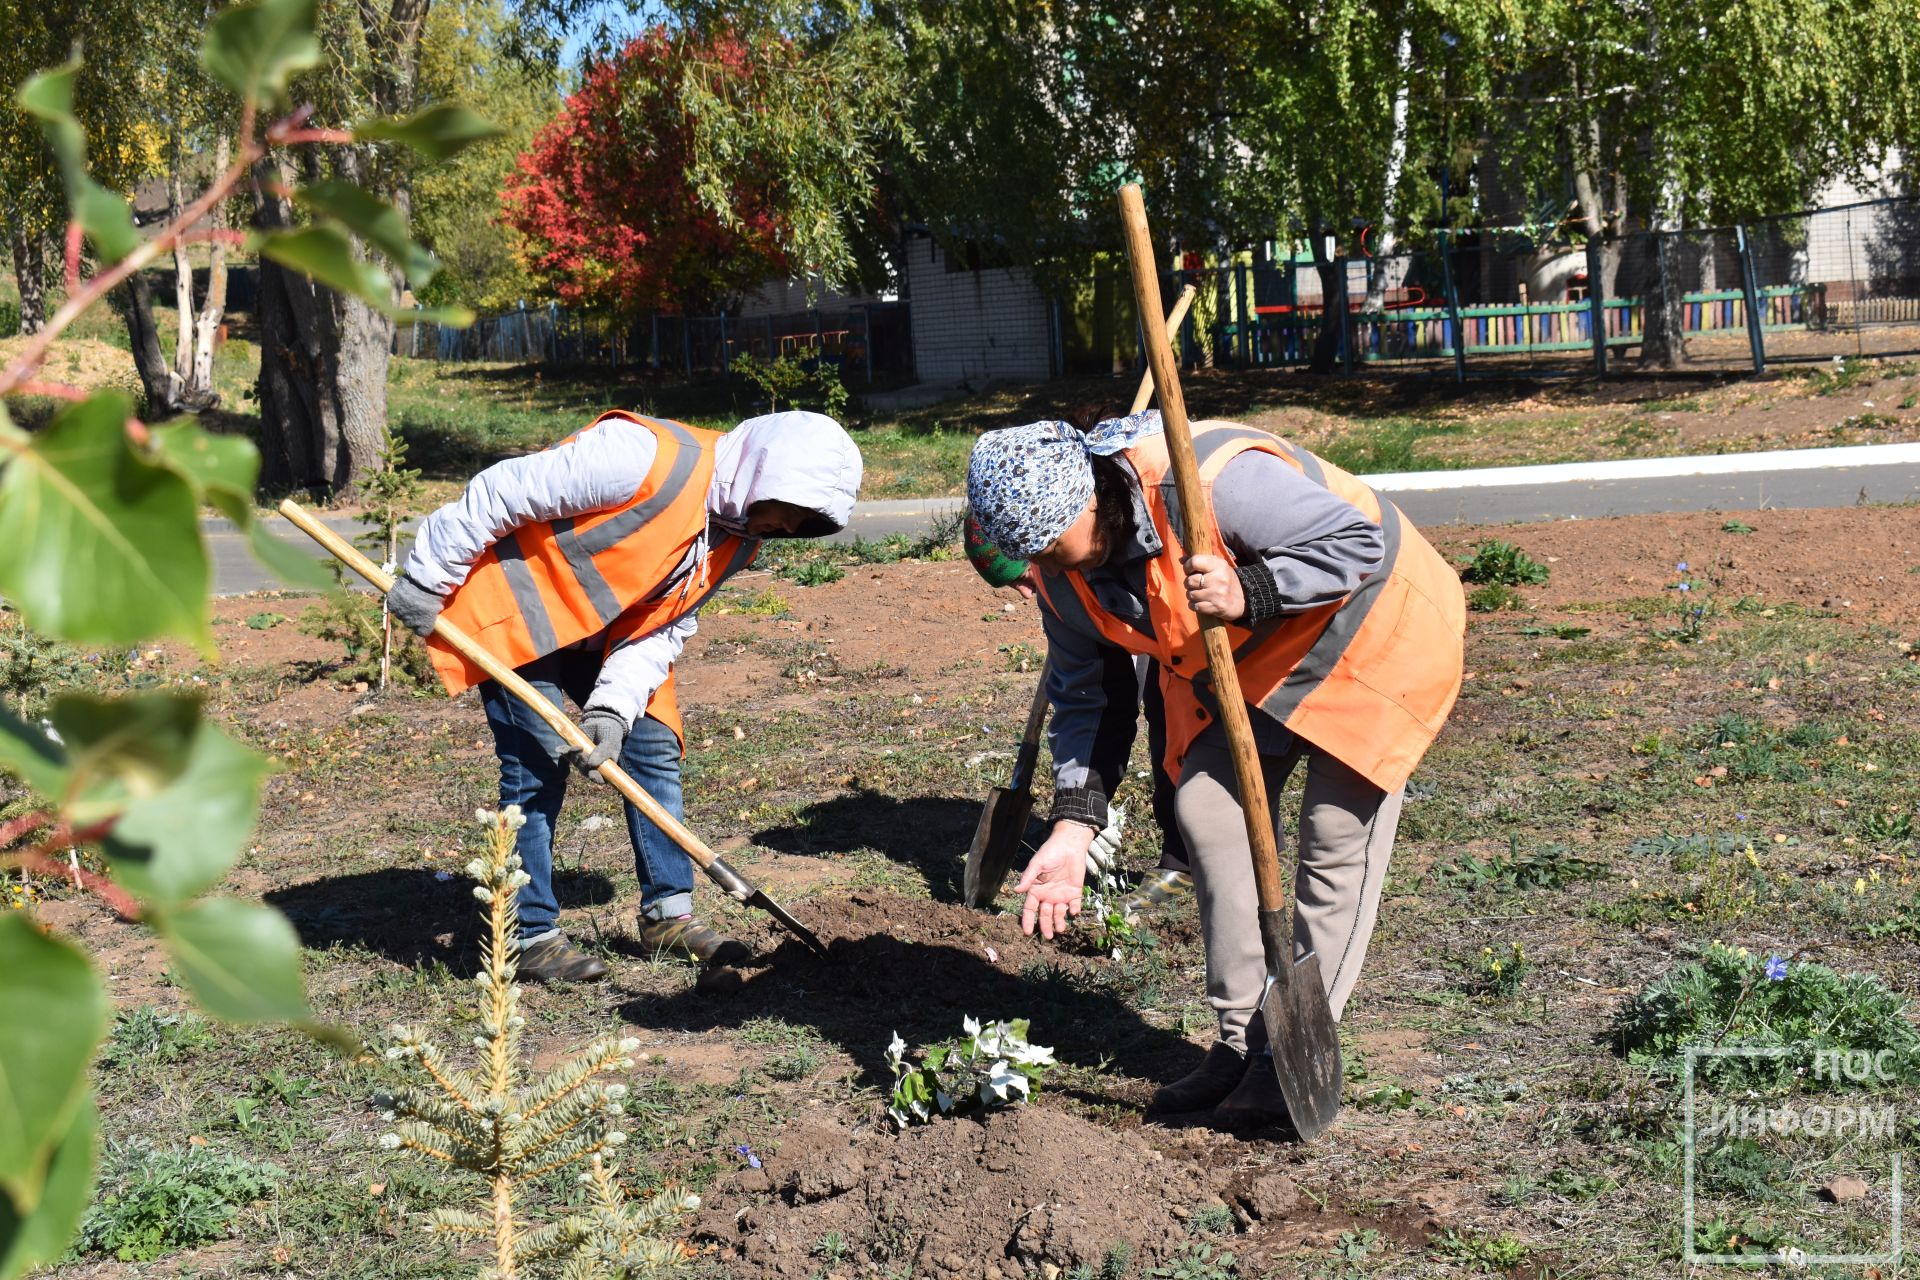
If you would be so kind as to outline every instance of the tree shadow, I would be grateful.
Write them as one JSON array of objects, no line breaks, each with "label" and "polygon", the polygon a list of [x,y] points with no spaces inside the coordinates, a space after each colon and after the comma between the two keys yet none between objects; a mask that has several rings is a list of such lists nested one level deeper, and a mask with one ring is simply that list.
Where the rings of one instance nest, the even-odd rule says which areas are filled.
[{"label": "tree shadow", "polygon": [[[483,923],[471,880],[457,870],[443,880],[431,869],[385,868],[374,871],[322,878],[267,892],[265,901],[281,910],[294,926],[304,947],[316,949],[358,945],[409,967],[419,968],[438,963],[459,974],[473,967]],[[595,870],[555,869],[555,891],[562,908],[602,905],[615,899],[615,886],[609,878]]]},{"label": "tree shadow", "polygon": [[926,796],[897,797],[864,787],[811,805],[800,811],[798,824],[761,830],[752,836],[755,845],[779,852],[813,856],[873,849],[889,859],[920,872],[937,901],[958,902],[961,894],[965,855],[981,812],[982,798]]},{"label": "tree shadow", "polygon": [[1009,973],[987,961],[975,946],[916,942],[878,932],[858,939],[835,939],[822,959],[791,939],[763,958],[765,965],[728,991],[706,983],[662,997],[638,996],[620,1007],[621,1016],[638,1025],[691,1033],[731,1029],[761,1017],[809,1028],[855,1060],[858,1084],[889,1089],[893,1081],[884,1059],[886,1046],[896,1033],[914,1046],[960,1035],[962,1018],[999,1019],[1030,1018],[1035,1042],[1051,1045],[1062,1064],[1152,1081],[1172,1080],[1196,1067],[1203,1051],[1174,1030],[1151,1026],[1119,992],[1102,987],[1098,969],[1079,974],[1063,965],[1030,965],[1025,973]]}]

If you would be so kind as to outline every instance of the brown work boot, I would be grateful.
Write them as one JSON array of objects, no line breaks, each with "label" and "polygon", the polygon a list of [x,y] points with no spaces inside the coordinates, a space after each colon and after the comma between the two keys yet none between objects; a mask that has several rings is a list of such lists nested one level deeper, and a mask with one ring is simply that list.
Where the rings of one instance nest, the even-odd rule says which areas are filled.
[{"label": "brown work boot", "polygon": [[1173,902],[1190,896],[1193,888],[1192,876],[1185,871],[1159,870],[1146,877],[1122,906],[1123,916],[1132,923]]},{"label": "brown work boot", "polygon": [[1244,1075],[1237,1088],[1214,1108],[1214,1122],[1222,1128],[1245,1131],[1284,1125],[1291,1128],[1290,1113],[1281,1089],[1271,1053],[1258,1053],[1251,1055]]},{"label": "brown work boot", "polygon": [[556,933],[539,941],[523,946],[517,959],[517,975],[522,981],[541,982],[582,982],[599,980],[607,975],[608,967],[599,959],[574,947],[564,935]]},{"label": "brown work boot", "polygon": [[1246,1057],[1223,1042],[1216,1042],[1208,1051],[1200,1066],[1186,1076],[1155,1091],[1149,1109],[1155,1113],[1176,1114],[1204,1111],[1214,1108],[1234,1091],[1246,1072]]},{"label": "brown work boot", "polygon": [[744,943],[724,936],[689,915],[663,920],[639,919],[639,943],[650,952],[675,955],[715,967],[738,964],[752,958],[753,952]]}]

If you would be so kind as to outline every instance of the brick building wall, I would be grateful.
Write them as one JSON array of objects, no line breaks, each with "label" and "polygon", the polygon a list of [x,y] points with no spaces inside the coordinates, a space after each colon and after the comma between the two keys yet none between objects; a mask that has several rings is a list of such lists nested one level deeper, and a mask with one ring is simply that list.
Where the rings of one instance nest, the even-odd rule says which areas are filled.
[{"label": "brick building wall", "polygon": [[916,373],[923,384],[966,383],[977,386],[990,383],[1043,381],[1054,371],[1048,301],[1022,268],[950,269],[945,252],[931,238],[917,237],[908,240],[906,267]]}]

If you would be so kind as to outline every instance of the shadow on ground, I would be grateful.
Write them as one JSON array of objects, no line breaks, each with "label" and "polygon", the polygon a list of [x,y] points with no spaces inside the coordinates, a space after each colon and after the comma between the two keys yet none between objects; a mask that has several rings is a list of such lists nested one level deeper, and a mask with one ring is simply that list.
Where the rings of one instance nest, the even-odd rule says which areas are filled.
[{"label": "shadow on ground", "polygon": [[[474,967],[482,924],[471,881],[457,869],[442,881],[432,869],[386,868],[375,871],[318,879],[266,893],[265,901],[281,910],[294,925],[305,948],[323,949],[340,946],[360,946],[411,968],[439,963],[460,974]],[[613,881],[598,872],[557,869],[554,888],[562,909],[609,904],[616,897]]]},{"label": "shadow on ground", "polygon": [[843,854],[870,849],[921,874],[936,901],[957,902],[961,896],[964,855],[980,815],[983,797],[891,796],[866,787],[809,806],[798,813],[799,822],[754,833],[754,845],[778,852],[811,856]]},{"label": "shadow on ground", "polygon": [[[696,1033],[735,1028],[756,1018],[776,1018],[807,1027],[848,1054],[858,1065],[857,1083],[886,1089],[893,1083],[884,1061],[885,1047],[896,1033],[915,1045],[957,1036],[963,1018],[1030,1018],[1035,1042],[1057,1044],[1061,1062],[1150,1083],[1174,1079],[1196,1067],[1203,1052],[1176,1031],[1146,1022],[1123,992],[1105,987],[1100,970],[1077,971],[1065,965],[1030,964],[1020,973],[1008,973],[987,960],[978,943],[922,942],[896,936],[884,911],[871,923],[880,931],[863,937],[832,939],[827,957],[820,958],[789,940],[764,957],[765,967],[725,987],[710,983],[663,997],[636,997],[621,1007],[619,1014],[636,1025]],[[1134,1087],[1092,1100],[1145,1102],[1145,1087]]]}]

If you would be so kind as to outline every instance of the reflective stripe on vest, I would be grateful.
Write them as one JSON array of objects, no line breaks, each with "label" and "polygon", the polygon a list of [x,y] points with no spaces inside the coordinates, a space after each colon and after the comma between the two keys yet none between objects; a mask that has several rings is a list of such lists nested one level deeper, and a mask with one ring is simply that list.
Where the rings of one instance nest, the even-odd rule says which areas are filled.
[{"label": "reflective stripe on vest", "polygon": [[[1256,708],[1390,792],[1403,784],[1450,710],[1459,690],[1465,613],[1459,578],[1393,506],[1358,480],[1286,441],[1233,423],[1195,423],[1195,448],[1203,483],[1211,483],[1235,455],[1253,448],[1281,458],[1382,526],[1383,565],[1343,601],[1266,621],[1251,630],[1229,624],[1244,697]],[[1128,452],[1164,546],[1147,566],[1147,594],[1155,634],[1149,637],[1104,611],[1079,573],[1041,581],[1043,599],[1062,620],[1079,609],[1108,643],[1157,658],[1168,715],[1167,769],[1177,778],[1182,757],[1217,709],[1197,616],[1186,603],[1184,577],[1185,522],[1171,478],[1164,438],[1150,437]]]},{"label": "reflective stripe on vest", "polygon": [[[449,596],[444,614],[496,657],[515,667],[608,630],[634,607],[659,595],[704,534],[707,524],[706,500],[718,434],[675,422],[615,411],[596,420],[594,427],[615,419],[650,428],[657,441],[653,465],[630,501],[606,511],[526,525],[503,537],[477,561],[465,581]],[[439,642],[429,641],[430,656],[450,694],[482,682],[484,674]],[[656,628],[699,606],[669,601],[642,611]],[[742,549],[728,545],[713,552],[731,558]]]}]

